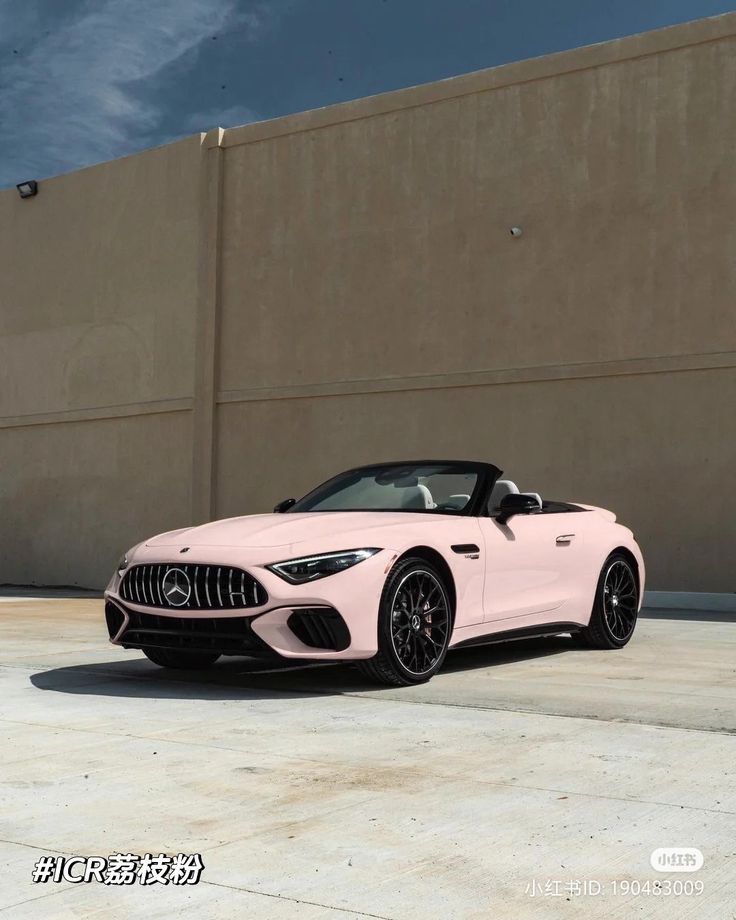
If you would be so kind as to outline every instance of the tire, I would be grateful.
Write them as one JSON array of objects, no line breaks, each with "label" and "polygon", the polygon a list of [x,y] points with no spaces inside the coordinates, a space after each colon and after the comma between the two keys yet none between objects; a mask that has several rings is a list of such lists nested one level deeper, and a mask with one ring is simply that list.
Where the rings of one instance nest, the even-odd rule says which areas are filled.
[{"label": "tire", "polygon": [[205,669],[215,663],[220,656],[218,653],[191,651],[175,649],[151,648],[143,648],[142,650],[148,659],[157,665],[166,668],[186,670]]},{"label": "tire", "polygon": [[630,640],[636,626],[639,601],[639,587],[636,569],[632,562],[623,554],[614,552],[606,559],[597,582],[595,598],[590,620],[588,626],[580,630],[577,637],[584,646],[599,649],[616,649],[624,647]]},{"label": "tire", "polygon": [[446,655],[452,630],[453,616],[449,593],[442,577],[433,566],[420,558],[410,557],[400,561],[390,572],[381,595],[378,617],[378,651],[375,657],[357,663],[360,670],[373,681],[394,686],[408,686],[426,682],[441,668]]}]

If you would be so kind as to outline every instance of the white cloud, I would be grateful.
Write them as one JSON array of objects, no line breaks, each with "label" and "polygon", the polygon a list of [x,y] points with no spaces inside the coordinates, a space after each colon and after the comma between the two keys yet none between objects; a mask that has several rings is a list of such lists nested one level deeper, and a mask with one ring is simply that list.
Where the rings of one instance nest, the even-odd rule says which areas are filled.
[{"label": "white cloud", "polygon": [[292,0],[263,0],[253,3],[248,11],[240,11],[237,16],[239,24],[245,27],[247,38],[251,41],[255,41],[266,31],[275,25],[280,13],[291,5]]},{"label": "white cloud", "polygon": [[[153,132],[162,114],[149,93],[144,98],[139,81],[152,81],[160,71],[196,49],[200,42],[236,22],[253,41],[272,23],[269,4],[257,4],[246,14],[237,15],[236,0],[88,0],[53,32],[43,35],[18,55],[3,53],[4,66],[0,67],[0,121],[3,137],[0,159],[0,184],[10,184],[33,175],[47,175],[128,153],[135,146],[134,139]],[[13,3],[0,0],[0,36],[7,46]],[[235,108],[218,116],[250,120],[248,110]]]}]

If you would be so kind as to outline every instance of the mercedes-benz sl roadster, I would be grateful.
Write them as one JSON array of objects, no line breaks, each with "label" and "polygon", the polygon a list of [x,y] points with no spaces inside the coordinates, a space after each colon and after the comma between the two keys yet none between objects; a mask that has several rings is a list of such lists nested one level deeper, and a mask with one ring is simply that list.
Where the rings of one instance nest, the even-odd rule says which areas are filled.
[{"label": "mercedes-benz sl roadster", "polygon": [[642,555],[631,531],[617,522],[615,513],[590,505],[549,500],[534,492],[523,492],[490,463],[458,461],[412,461],[376,464],[343,472],[297,500],[285,499],[270,513],[231,518],[157,535],[126,552],[106,591],[105,615],[112,643],[141,651],[155,664],[173,668],[205,668],[224,655],[271,656],[302,661],[353,661],[373,680],[404,686],[429,680],[441,667],[449,649],[525,637],[572,633],[582,644],[600,649],[621,649],[634,633],[646,574]]}]

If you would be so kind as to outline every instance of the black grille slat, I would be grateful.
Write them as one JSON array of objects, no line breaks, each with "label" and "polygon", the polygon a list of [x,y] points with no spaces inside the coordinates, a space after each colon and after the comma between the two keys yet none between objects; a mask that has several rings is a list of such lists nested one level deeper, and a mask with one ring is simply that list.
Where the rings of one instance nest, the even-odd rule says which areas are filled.
[{"label": "black grille slat", "polygon": [[316,622],[317,630],[323,642],[334,642],[334,638],[331,632],[327,627],[322,617],[318,617]]},{"label": "black grille slat", "polygon": [[[317,618],[305,618],[304,622],[310,637],[311,643],[316,647],[326,647],[325,639],[321,634],[319,619]],[[329,644],[329,638],[326,643],[328,644]]]},{"label": "black grille slat", "polygon": [[200,573],[201,567],[194,571],[195,572],[193,580],[193,584],[195,603],[199,608],[201,604],[199,592],[199,587]]},{"label": "black grille slat", "polygon": [[[167,564],[142,564],[134,566],[124,575],[120,589],[120,595],[123,599],[140,605],[168,609],[195,610],[247,608],[264,605],[268,599],[266,591],[258,581],[242,569],[225,566],[214,567],[191,563],[171,563]],[[172,604],[163,591],[163,580],[168,572],[175,569],[187,577],[178,576],[185,584],[188,578],[190,594],[183,604]]]},{"label": "black grille slat", "polygon": [[223,606],[222,600],[221,585],[221,568],[218,567],[217,571],[216,580],[216,586],[218,601],[218,605],[221,609]]},{"label": "black grille slat", "polygon": [[157,595],[159,606],[163,606],[163,596],[161,590],[161,579],[163,576],[164,571],[164,567],[160,565],[154,566],[155,570],[154,583],[156,587]]},{"label": "black grille slat", "polygon": [[330,641],[328,634],[326,637],[324,628],[322,628],[321,617],[319,616],[305,616],[303,620],[304,625],[310,637],[311,643],[316,647],[327,647]]}]

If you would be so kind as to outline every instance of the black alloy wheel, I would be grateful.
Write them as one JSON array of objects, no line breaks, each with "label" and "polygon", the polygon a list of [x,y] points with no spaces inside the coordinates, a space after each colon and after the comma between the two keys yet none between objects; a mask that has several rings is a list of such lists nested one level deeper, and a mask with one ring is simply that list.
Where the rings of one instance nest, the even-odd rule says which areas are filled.
[{"label": "black alloy wheel", "polygon": [[620,648],[627,644],[633,634],[637,621],[639,605],[639,586],[635,569],[629,558],[618,552],[615,552],[608,557],[603,566],[599,577],[594,604],[589,624],[577,634],[584,644],[594,648],[607,649]]},{"label": "black alloy wheel", "polygon": [[609,565],[604,579],[603,594],[602,599],[605,619],[612,636],[618,641],[626,642],[631,635],[636,624],[638,599],[636,580],[628,562],[619,558],[614,561]]},{"label": "black alloy wheel", "polygon": [[396,685],[410,685],[424,682],[440,669],[447,652],[452,628],[452,611],[447,588],[442,577],[430,564],[419,558],[407,558],[399,562],[388,576],[379,607],[378,638],[378,654],[373,658],[359,664],[364,673],[378,682]]}]

